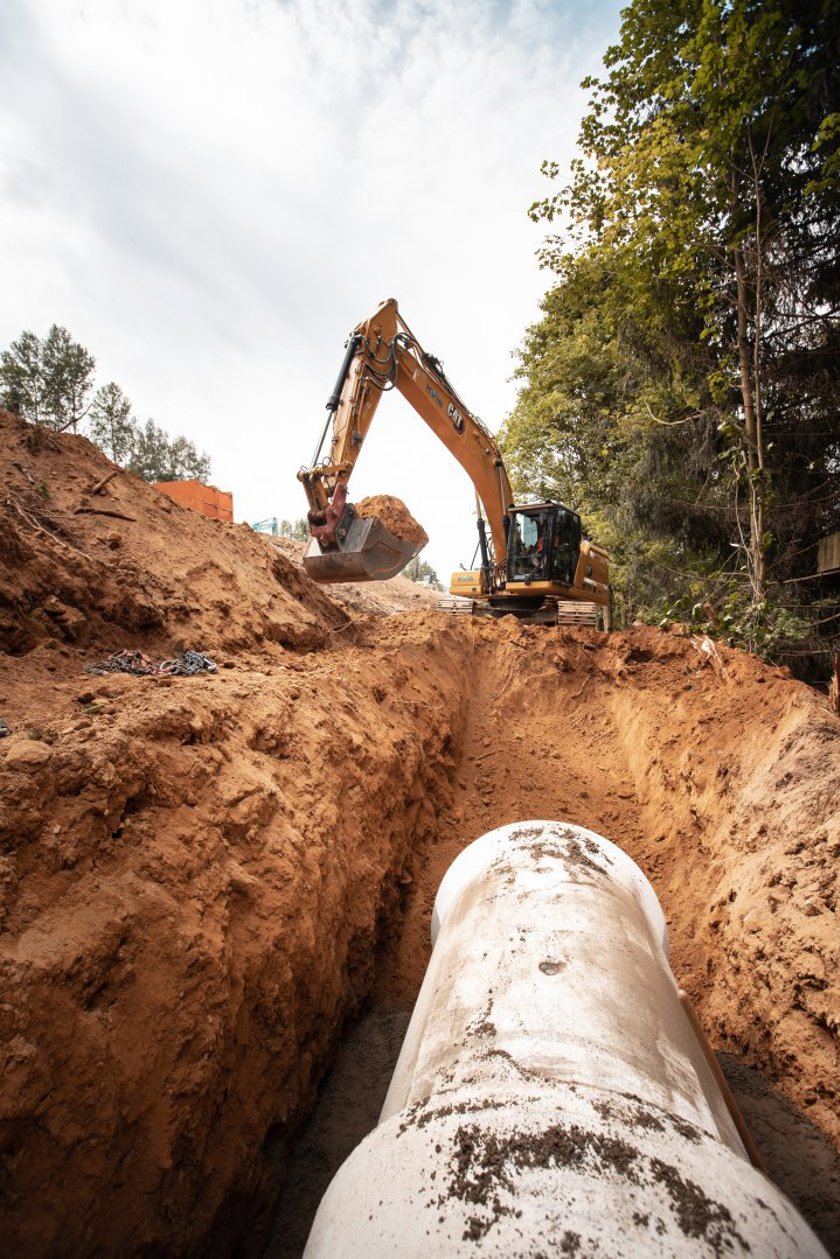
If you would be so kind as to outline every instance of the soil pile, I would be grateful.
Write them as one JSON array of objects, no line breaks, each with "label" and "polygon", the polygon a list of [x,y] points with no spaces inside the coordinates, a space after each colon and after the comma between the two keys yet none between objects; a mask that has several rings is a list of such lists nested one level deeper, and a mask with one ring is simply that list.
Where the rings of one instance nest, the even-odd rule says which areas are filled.
[{"label": "soil pile", "polygon": [[363,518],[377,518],[396,537],[402,540],[417,543],[421,547],[427,545],[428,537],[425,531],[412,516],[403,502],[395,497],[384,495],[378,495],[365,498],[354,505],[357,515]]},{"label": "soil pile", "polygon": [[[372,987],[380,1005],[410,1006],[426,963],[430,902],[443,871],[461,848],[489,827],[531,817],[568,818],[621,843],[652,879],[669,917],[674,967],[715,1042],[773,1072],[782,1090],[836,1141],[840,1135],[837,1077],[840,998],[836,889],[840,834],[840,726],[820,696],[747,656],[648,628],[610,635],[471,620],[430,611],[353,618],[262,537],[199,517],[121,472],[95,490],[114,468],[83,439],[39,433],[0,416],[4,485],[0,562],[0,712],[14,732],[0,741],[0,1231],[16,1254],[222,1250],[254,1223],[331,1056],[344,1018],[358,1009]],[[83,665],[122,646],[168,656],[174,636],[217,657],[219,672],[191,677],[90,677]]]},{"label": "soil pile", "polygon": [[184,638],[212,653],[258,650],[268,641],[302,651],[321,646],[331,631],[346,623],[347,615],[250,527],[208,520],[115,466],[86,439],[31,427],[5,412],[0,412],[0,446],[4,491],[0,505],[0,650],[19,655],[49,643],[111,651],[144,642],[146,651],[168,656],[173,642]]}]

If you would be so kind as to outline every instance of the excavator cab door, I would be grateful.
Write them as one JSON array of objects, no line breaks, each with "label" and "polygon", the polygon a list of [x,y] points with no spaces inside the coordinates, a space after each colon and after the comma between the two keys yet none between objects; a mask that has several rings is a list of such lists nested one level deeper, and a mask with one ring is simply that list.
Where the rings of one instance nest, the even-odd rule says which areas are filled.
[{"label": "excavator cab door", "polygon": [[510,513],[511,523],[509,533],[507,575],[508,582],[529,585],[534,581],[549,581],[572,586],[579,555],[582,535],[580,518],[573,512],[558,504],[548,503],[526,508],[513,508]]},{"label": "excavator cab door", "polygon": [[550,580],[569,586],[573,586],[582,537],[582,529],[580,519],[577,514],[559,506],[554,508],[551,524],[550,562],[549,571]]},{"label": "excavator cab door", "polygon": [[548,544],[550,533],[546,511],[541,509],[522,510],[514,509],[511,514],[511,522],[508,541],[507,581],[528,583],[536,579],[547,580]]}]

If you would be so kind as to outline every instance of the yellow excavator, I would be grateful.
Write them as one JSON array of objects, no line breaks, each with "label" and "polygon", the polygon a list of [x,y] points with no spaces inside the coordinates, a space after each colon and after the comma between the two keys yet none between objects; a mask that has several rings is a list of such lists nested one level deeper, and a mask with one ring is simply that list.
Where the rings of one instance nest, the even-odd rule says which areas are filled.
[{"label": "yellow excavator", "polygon": [[[298,472],[308,498],[310,539],[304,558],[305,571],[317,582],[384,580],[399,573],[422,549],[422,544],[398,538],[379,519],[361,517],[347,499],[347,485],[383,393],[396,387],[468,473],[477,492],[479,569],[453,573],[449,594],[470,599],[476,607],[499,615],[508,613],[539,620],[556,620],[558,604],[581,600],[599,609],[606,624],[610,600],[607,552],[583,537],[579,514],[554,501],[515,505],[499,446],[484,424],[469,411],[447,378],[438,359],[424,351],[399,312],[396,300],[389,299],[351,333],[336,384],[327,404],[328,418],[310,468]],[[320,458],[330,430],[332,434],[329,456]]]}]

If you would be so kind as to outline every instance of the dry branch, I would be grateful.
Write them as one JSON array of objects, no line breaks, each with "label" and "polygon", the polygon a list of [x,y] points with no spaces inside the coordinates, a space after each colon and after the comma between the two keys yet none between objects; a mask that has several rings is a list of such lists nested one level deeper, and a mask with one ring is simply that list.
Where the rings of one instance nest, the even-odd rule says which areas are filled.
[{"label": "dry branch", "polygon": [[74,514],[91,514],[103,516],[135,522],[136,518],[115,510],[107,509],[102,509],[84,506],[80,506],[74,510]]}]

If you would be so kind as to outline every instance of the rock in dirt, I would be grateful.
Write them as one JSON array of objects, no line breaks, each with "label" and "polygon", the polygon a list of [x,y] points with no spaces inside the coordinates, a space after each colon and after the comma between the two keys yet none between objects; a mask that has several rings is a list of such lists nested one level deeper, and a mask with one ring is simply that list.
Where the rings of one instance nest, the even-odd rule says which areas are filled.
[{"label": "rock in dirt", "polygon": [[53,750],[47,743],[27,738],[19,739],[11,738],[8,743],[4,745],[4,765],[11,770],[26,772],[34,772],[44,767],[53,758]]},{"label": "rock in dirt", "polygon": [[378,518],[389,531],[397,538],[425,546],[428,541],[428,536],[423,528],[413,517],[404,503],[395,497],[386,495],[368,496],[354,505],[357,515],[363,518]]}]

